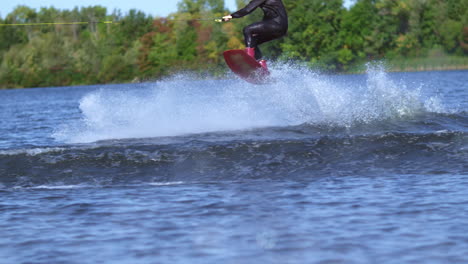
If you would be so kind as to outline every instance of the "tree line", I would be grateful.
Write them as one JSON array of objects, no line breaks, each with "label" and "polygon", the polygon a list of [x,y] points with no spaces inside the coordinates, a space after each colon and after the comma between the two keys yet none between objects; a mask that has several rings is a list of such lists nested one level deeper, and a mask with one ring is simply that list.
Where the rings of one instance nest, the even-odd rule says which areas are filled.
[{"label": "tree line", "polygon": [[[181,0],[178,4],[178,11],[166,17],[154,17],[137,10],[132,10],[125,14],[117,10],[110,12],[102,6],[96,6],[66,10],[51,8],[32,9],[26,6],[20,6],[0,20],[0,24],[11,24],[86,21],[90,24],[19,26],[0,26],[0,88],[59,86],[105,83],[115,83],[154,79],[183,70],[205,72],[212,75],[221,74],[226,70],[222,56],[223,50],[243,48],[242,27],[262,18],[262,10],[257,10],[250,16],[227,23],[214,23],[212,19],[231,13],[226,8],[223,0]],[[366,61],[383,59],[420,58],[440,53],[467,58],[468,52],[468,0],[357,0],[348,10],[343,6],[343,0],[285,0],[285,4],[288,11],[290,25],[288,35],[282,39],[262,45],[265,57],[277,60],[297,61],[311,67],[332,72],[345,72]],[[238,8],[244,7],[248,0],[237,0]],[[111,20],[115,23],[96,23]]]}]

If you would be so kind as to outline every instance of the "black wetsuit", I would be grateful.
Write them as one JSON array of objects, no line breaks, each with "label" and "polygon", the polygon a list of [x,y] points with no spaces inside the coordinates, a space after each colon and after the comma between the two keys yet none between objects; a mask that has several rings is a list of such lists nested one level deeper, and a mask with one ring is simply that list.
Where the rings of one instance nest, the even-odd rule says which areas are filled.
[{"label": "black wetsuit", "polygon": [[244,28],[243,32],[246,46],[251,48],[255,48],[255,55],[256,59],[260,59],[262,55],[258,47],[261,44],[281,37],[285,35],[288,29],[288,19],[286,10],[281,0],[252,0],[247,6],[231,15],[234,18],[239,18],[251,13],[259,6],[264,12],[264,17],[262,21],[254,23]]}]

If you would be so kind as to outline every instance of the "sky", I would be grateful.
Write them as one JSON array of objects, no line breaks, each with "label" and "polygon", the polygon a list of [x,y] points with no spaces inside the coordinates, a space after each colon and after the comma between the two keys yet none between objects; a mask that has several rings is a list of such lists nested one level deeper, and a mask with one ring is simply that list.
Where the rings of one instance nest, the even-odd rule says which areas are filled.
[{"label": "sky", "polygon": [[[72,9],[75,7],[90,6],[99,5],[107,7],[108,11],[111,12],[115,9],[119,9],[125,13],[131,9],[135,9],[143,11],[154,16],[165,16],[173,12],[177,11],[177,3],[180,1],[174,0],[64,0],[3,0],[0,6],[0,16],[4,17],[14,9],[17,5],[25,5],[29,7],[38,9],[41,7],[50,7],[52,6],[59,9]],[[236,11],[236,7],[235,0],[225,0],[226,7],[231,11]],[[345,0],[345,5],[349,5],[352,0]]]}]

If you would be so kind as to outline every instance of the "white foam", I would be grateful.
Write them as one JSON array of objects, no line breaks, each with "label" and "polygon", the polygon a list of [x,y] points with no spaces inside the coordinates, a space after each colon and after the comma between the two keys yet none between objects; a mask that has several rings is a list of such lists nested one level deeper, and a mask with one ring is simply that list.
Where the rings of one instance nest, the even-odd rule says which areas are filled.
[{"label": "white foam", "polygon": [[165,186],[178,185],[185,184],[185,182],[179,181],[175,182],[159,182],[149,183],[149,185],[156,186]]},{"label": "white foam", "polygon": [[41,185],[39,186],[32,187],[29,189],[44,189],[55,190],[59,190],[76,189],[88,188],[91,186],[77,185],[56,185],[58,186],[52,185]]},{"label": "white foam", "polygon": [[171,79],[155,83],[150,92],[134,89],[123,91],[101,90],[88,94],[81,99],[80,104],[82,119],[78,122],[72,122],[64,125],[54,135],[58,140],[70,143],[85,143],[109,139],[173,136],[195,133],[249,129],[262,127],[299,125],[305,123],[339,126],[351,126],[356,123],[367,123],[379,120],[409,116],[422,111],[430,111],[439,106],[435,100],[425,102],[417,89],[410,90],[402,84],[396,83],[379,67],[369,69],[366,82],[348,84],[336,81],[333,77],[321,75],[294,65],[273,65],[272,74],[276,81],[267,85],[257,86],[249,84],[237,79],[225,81],[216,80],[198,81],[188,75],[179,75]]},{"label": "white foam", "polygon": [[24,154],[30,156],[34,156],[46,153],[63,151],[66,149],[64,148],[55,147],[53,148],[40,148],[24,149],[4,150],[0,150],[0,155],[11,156]]},{"label": "white foam", "polygon": [[28,187],[16,186],[12,188],[16,190],[27,189],[36,189],[55,190],[62,190],[75,189],[90,188],[93,186],[83,185],[40,185],[38,186],[30,187]]}]

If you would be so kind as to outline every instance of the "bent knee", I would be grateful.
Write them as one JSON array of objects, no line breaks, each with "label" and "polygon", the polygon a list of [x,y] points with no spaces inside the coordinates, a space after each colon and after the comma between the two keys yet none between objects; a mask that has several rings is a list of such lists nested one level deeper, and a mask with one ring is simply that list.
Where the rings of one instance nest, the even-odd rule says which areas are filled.
[{"label": "bent knee", "polygon": [[250,35],[250,36],[254,34],[254,30],[253,29],[249,27],[245,27],[243,30],[243,34],[246,35]]}]

